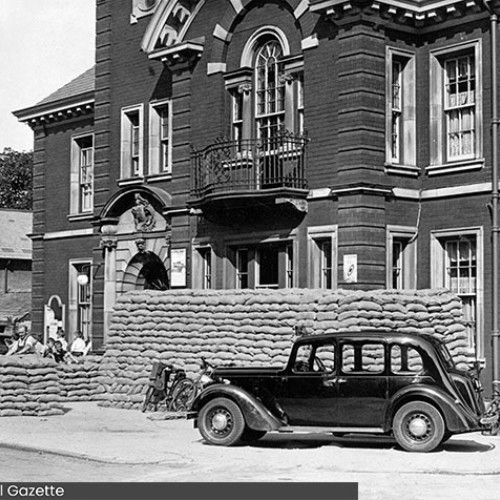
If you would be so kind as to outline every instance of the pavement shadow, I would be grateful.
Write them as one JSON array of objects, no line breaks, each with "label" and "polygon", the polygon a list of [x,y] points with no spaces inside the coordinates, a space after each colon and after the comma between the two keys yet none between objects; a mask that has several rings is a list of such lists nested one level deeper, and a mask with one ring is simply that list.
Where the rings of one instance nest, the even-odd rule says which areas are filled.
[{"label": "pavement shadow", "polygon": [[[275,435],[270,435],[261,440],[254,442],[243,442],[237,446],[249,446],[253,448],[298,449],[309,449],[320,448],[326,446],[332,446],[344,448],[373,449],[399,449],[403,452],[408,453],[399,447],[393,438],[389,436],[369,436],[349,435],[341,437],[295,437]],[[488,443],[483,443],[470,439],[453,439],[438,446],[434,452],[445,451],[453,453],[483,453],[491,451],[495,449],[495,445]]]}]

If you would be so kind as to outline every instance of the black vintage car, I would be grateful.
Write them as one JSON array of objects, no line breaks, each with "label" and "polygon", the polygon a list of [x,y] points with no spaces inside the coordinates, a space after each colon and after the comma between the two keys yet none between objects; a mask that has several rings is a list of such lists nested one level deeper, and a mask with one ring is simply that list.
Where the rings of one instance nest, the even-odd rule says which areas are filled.
[{"label": "black vintage car", "polygon": [[216,368],[212,373],[212,382],[199,393],[191,407],[196,424],[205,440],[215,445],[231,445],[241,440],[249,441],[258,439],[270,431],[291,433],[302,432],[320,432],[341,435],[348,433],[392,434],[401,447],[408,451],[425,452],[431,451],[452,435],[480,430],[496,424],[499,415],[486,415],[477,373],[457,370],[445,345],[430,335],[367,332],[302,336],[294,343],[287,366],[283,368]]}]

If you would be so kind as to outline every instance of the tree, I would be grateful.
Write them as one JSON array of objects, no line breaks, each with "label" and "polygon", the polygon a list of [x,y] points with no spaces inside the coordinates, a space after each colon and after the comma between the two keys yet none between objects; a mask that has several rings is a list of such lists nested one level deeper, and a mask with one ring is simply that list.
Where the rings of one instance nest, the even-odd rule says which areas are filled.
[{"label": "tree", "polygon": [[0,152],[0,208],[17,209],[24,209],[31,210],[33,197],[33,152],[19,152],[9,148],[5,148],[2,154]]}]

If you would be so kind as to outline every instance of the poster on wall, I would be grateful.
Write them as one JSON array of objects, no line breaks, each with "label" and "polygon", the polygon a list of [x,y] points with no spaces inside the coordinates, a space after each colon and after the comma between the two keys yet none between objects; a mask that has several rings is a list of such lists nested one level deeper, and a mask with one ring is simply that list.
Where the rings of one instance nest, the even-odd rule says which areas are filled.
[{"label": "poster on wall", "polygon": [[171,287],[186,287],[186,249],[171,249]]},{"label": "poster on wall", "polygon": [[351,254],[349,255],[344,255],[343,263],[344,275],[344,281],[347,283],[357,283],[357,254]]}]

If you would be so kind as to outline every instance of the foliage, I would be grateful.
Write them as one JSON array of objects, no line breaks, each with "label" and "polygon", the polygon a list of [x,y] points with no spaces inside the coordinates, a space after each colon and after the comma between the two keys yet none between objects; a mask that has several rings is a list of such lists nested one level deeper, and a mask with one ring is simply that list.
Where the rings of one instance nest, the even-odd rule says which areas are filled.
[{"label": "foliage", "polygon": [[19,152],[6,147],[0,155],[0,208],[17,209],[24,209],[31,210],[33,197],[33,152]]}]

